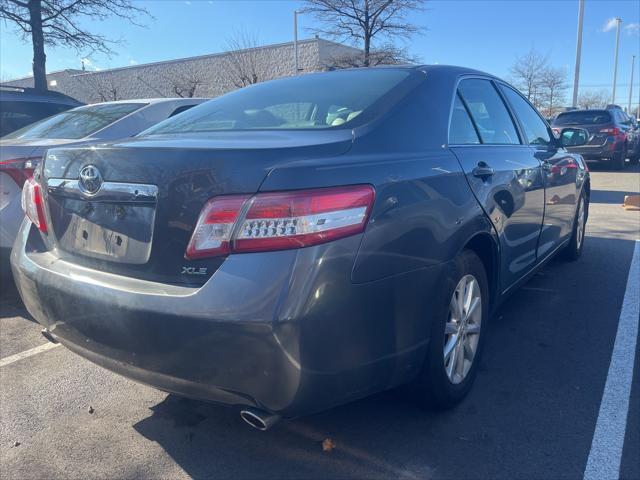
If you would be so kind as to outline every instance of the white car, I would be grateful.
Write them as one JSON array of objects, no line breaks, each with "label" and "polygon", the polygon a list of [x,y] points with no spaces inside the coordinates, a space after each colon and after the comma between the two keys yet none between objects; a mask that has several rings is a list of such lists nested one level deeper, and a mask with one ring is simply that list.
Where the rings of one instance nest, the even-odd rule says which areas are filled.
[{"label": "white car", "polygon": [[[24,215],[20,206],[22,186],[44,154],[51,147],[79,145],[98,141],[101,142],[134,136],[148,128],[207,100],[199,98],[164,98],[156,99],[125,100],[101,103],[75,108],[44,119],[0,138],[0,255],[3,260],[7,259]],[[6,268],[3,261],[2,270]]]}]

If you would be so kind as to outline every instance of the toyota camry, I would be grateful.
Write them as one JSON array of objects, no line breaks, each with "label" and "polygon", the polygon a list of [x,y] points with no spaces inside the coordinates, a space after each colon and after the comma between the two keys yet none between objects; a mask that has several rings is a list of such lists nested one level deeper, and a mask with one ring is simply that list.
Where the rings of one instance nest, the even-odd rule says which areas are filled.
[{"label": "toyota camry", "polygon": [[114,143],[51,149],[22,192],[25,216],[11,259],[17,286],[28,310],[43,325],[45,337],[106,368],[167,392],[236,406],[246,422],[264,431],[280,419],[305,415],[410,382],[416,399],[428,407],[451,408],[467,395],[476,377],[491,314],[509,294],[555,254],[574,260],[582,255],[591,181],[583,159],[564,147],[585,144],[585,130],[566,128],[555,135],[542,117],[517,90],[494,76],[461,67],[422,66],[357,69],[304,75],[262,83],[221,96],[159,124],[135,138]]}]

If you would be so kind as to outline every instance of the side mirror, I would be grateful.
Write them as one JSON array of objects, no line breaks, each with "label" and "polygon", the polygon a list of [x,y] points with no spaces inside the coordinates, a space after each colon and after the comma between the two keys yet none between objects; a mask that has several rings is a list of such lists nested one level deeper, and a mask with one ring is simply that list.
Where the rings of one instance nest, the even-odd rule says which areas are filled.
[{"label": "side mirror", "polygon": [[589,140],[589,134],[586,130],[579,128],[563,128],[560,134],[560,142],[563,147],[572,147],[581,146],[587,144]]}]

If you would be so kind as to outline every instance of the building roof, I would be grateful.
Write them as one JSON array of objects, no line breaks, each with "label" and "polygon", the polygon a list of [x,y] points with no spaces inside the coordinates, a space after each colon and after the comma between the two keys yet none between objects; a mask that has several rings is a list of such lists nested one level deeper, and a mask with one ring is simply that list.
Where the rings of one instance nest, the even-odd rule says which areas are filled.
[{"label": "building roof", "polygon": [[[131,65],[107,69],[93,71],[73,69],[66,69],[46,73],[48,76],[62,73],[66,73],[74,77],[97,74],[103,74],[107,72],[113,72],[127,70],[133,70],[152,66],[165,65],[180,63],[187,61],[192,61],[219,57],[223,57],[233,52],[229,51],[214,53],[154,62]],[[318,37],[309,39],[298,40],[298,45],[313,43],[323,43],[338,46],[344,48],[353,49],[354,53],[361,50],[336,42]],[[240,53],[248,51],[255,51],[293,46],[293,41],[259,46],[237,51]],[[14,79],[7,80],[2,84],[9,84],[17,81],[31,79],[33,76],[26,76]]]}]

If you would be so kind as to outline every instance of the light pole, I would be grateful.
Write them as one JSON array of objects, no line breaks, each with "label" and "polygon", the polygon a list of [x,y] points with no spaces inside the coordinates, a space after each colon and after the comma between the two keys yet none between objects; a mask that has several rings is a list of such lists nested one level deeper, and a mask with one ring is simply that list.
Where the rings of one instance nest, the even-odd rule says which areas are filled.
[{"label": "light pole", "polygon": [[614,59],[613,81],[612,92],[612,104],[615,104],[616,94],[617,73],[618,57],[619,45],[620,29],[621,19],[618,17],[615,18],[616,24],[616,41]]},{"label": "light pole", "polygon": [[584,6],[584,0],[579,0],[578,25],[577,37],[576,56],[574,76],[573,93],[572,105],[575,109],[577,106],[578,93],[579,85],[580,65],[581,61],[582,34],[583,28]]},{"label": "light pole", "polygon": [[636,56],[632,54],[631,75],[630,84],[629,88],[628,109],[627,113],[631,116],[632,102],[632,94],[634,77],[635,61]]},{"label": "light pole", "polygon": [[298,55],[298,11],[294,9],[294,75],[298,75],[299,72]]}]

